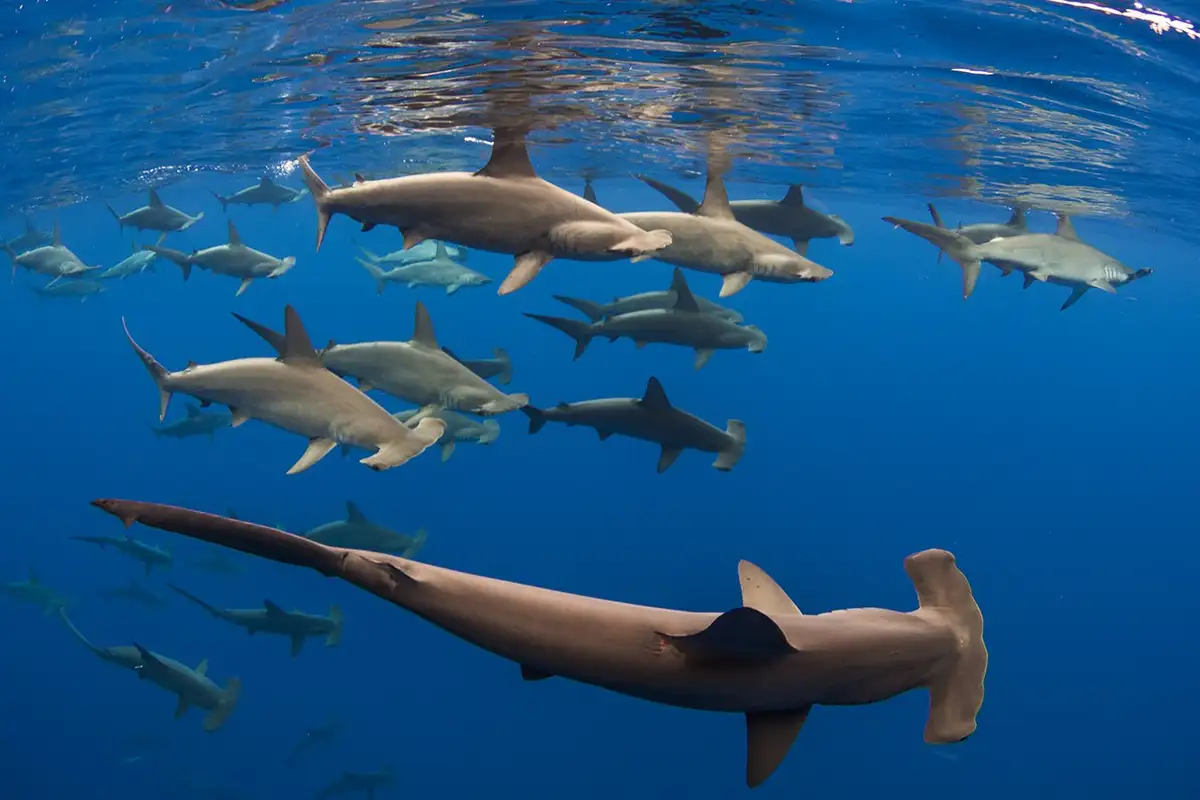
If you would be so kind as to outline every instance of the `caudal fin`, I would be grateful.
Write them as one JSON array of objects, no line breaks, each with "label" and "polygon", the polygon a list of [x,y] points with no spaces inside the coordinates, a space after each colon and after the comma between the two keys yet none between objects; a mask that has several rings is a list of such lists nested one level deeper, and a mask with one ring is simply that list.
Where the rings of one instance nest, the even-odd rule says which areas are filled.
[{"label": "caudal fin", "polygon": [[123,232],[124,224],[122,220],[121,215],[116,212],[111,206],[105,203],[106,208],[118,223],[119,230]]},{"label": "caudal fin", "polygon": [[593,322],[600,322],[605,316],[605,311],[602,305],[589,300],[557,295],[552,295],[555,299],[574,308],[582,313],[586,316]]},{"label": "caudal fin", "polygon": [[331,217],[331,213],[328,208],[331,191],[326,184],[310,166],[307,155],[301,155],[298,160],[303,176],[304,181],[313,198],[317,216],[317,231],[316,248],[319,252],[328,225]]},{"label": "caudal fin", "polygon": [[732,418],[727,424],[726,433],[730,436],[732,441],[726,449],[719,453],[712,466],[720,471],[729,471],[738,463],[744,452],[746,439],[745,434],[745,426],[743,422]]},{"label": "caudal fin", "polygon": [[529,434],[535,434],[545,426],[547,420],[542,410],[530,405],[527,405],[520,409],[530,419],[529,428]]},{"label": "caudal fin", "polygon": [[371,261],[356,257],[356,261],[370,274],[377,284],[377,294],[382,295],[386,284],[385,273],[377,264]]},{"label": "caudal fin", "polygon": [[513,371],[513,367],[511,357],[505,349],[497,347],[494,350],[494,356],[501,365],[501,370],[496,377],[497,382],[501,385],[507,385],[511,383]]},{"label": "caudal fin", "polygon": [[575,340],[575,346],[574,359],[578,359],[586,350],[592,338],[596,335],[594,324],[572,319],[528,313],[524,313],[524,316],[537,320],[561,331]]},{"label": "caudal fin", "polygon": [[327,637],[325,643],[325,647],[334,647],[339,646],[342,636],[344,621],[343,613],[339,605],[333,604],[330,609],[329,616],[333,623],[333,628]]},{"label": "caudal fin", "polygon": [[892,217],[883,217],[883,220],[914,234],[930,242],[959,264],[963,273],[963,298],[968,298],[973,291],[979,275],[980,269],[979,247],[968,238],[955,231],[929,224]]},{"label": "caudal fin", "polygon": [[229,201],[227,197],[221,195],[214,191],[210,190],[210,192],[221,204],[223,211],[227,213],[227,207]]},{"label": "caudal fin", "polygon": [[414,558],[417,554],[424,546],[427,540],[427,531],[423,528],[416,531],[408,546],[404,548],[400,554],[401,557],[410,559]]},{"label": "caudal fin", "polygon": [[190,255],[181,251],[155,245],[143,245],[143,249],[165,258],[180,267],[182,271],[184,281],[189,280],[192,264]]},{"label": "caudal fin", "polygon": [[235,708],[240,695],[241,683],[240,678],[234,677],[228,681],[222,693],[222,697],[217,707],[208,714],[203,723],[204,731],[213,732],[220,728]]},{"label": "caudal fin", "polygon": [[966,578],[957,566],[953,555],[945,550],[933,549],[910,555],[905,561],[905,569],[917,592],[921,615],[935,618],[950,627],[957,645],[955,654],[929,679],[930,711],[924,734],[925,742],[935,744],[961,742],[975,731],[977,715],[984,699],[984,683],[988,656],[983,637],[983,617]]},{"label": "caudal fin", "polygon": [[124,317],[122,317],[122,323],[127,339],[137,355],[142,361],[155,383],[160,395],[160,422],[165,418],[172,392],[166,386],[169,373],[164,367],[155,360],[153,356],[139,346],[129,332]]},{"label": "caudal fin", "polygon": [[403,437],[382,447],[374,454],[359,461],[377,472],[399,466],[423,452],[439,440],[445,431],[446,424],[441,418],[431,416],[423,419]]}]

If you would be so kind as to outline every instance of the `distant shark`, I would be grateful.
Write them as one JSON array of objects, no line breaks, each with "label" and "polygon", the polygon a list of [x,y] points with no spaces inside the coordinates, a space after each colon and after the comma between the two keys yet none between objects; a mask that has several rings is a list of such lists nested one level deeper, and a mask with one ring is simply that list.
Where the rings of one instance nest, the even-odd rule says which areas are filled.
[{"label": "distant shark", "polygon": [[[731,201],[730,208],[737,221],[759,232],[792,239],[798,253],[805,254],[811,239],[835,237],[844,245],[852,245],[855,240],[853,228],[839,216],[820,212],[805,204],[801,185],[792,184],[781,201],[759,200]],[[695,199],[680,190],[646,176],[637,176],[645,183],[668,198],[684,213],[695,214],[701,206]]]},{"label": "distant shark", "polygon": [[138,580],[130,580],[126,585],[102,590],[97,594],[102,598],[110,600],[119,600],[146,608],[158,610],[165,607],[169,604],[165,598],[149,589]]},{"label": "distant shark", "polygon": [[52,239],[50,234],[37,229],[30,218],[26,218],[24,223],[25,227],[23,232],[12,239],[6,241],[3,245],[5,250],[10,250],[18,254],[25,252],[50,243]]},{"label": "distant shark", "polygon": [[337,720],[307,728],[301,738],[290,750],[285,760],[290,764],[295,763],[303,755],[314,748],[327,744],[333,740],[341,729],[341,723]]},{"label": "distant shark", "polygon": [[157,245],[146,245],[145,249],[164,257],[181,267],[185,282],[190,276],[191,267],[196,266],[214,273],[236,278],[242,280],[234,296],[241,296],[255,279],[275,279],[285,274],[295,266],[296,258],[289,256],[281,259],[246,246],[242,241],[233,221],[228,220],[228,243],[203,249],[190,254]]},{"label": "distant shark", "polygon": [[175,438],[179,439],[202,435],[207,435],[210,439],[214,437],[216,431],[231,426],[232,422],[232,414],[225,412],[206,412],[197,405],[189,403],[185,405],[185,416],[180,419],[152,428],[157,437]]},{"label": "distant shark", "polygon": [[30,567],[28,571],[28,578],[23,581],[14,581],[0,584],[0,593],[16,600],[35,605],[42,608],[44,615],[49,615],[59,611],[68,605],[68,600],[42,582],[34,569]]},{"label": "distant shark", "polygon": [[169,588],[201,607],[214,617],[243,628],[251,635],[261,633],[281,635],[291,640],[291,654],[294,658],[300,653],[307,637],[324,637],[326,647],[335,647],[341,642],[344,620],[340,606],[333,605],[328,616],[315,615],[297,611],[286,611],[270,600],[264,600],[262,608],[248,609],[218,608],[174,584],[168,583]]},{"label": "distant shark", "polygon": [[157,258],[156,253],[142,249],[136,241],[131,243],[132,253],[117,264],[96,276],[99,280],[124,279],[133,275],[139,274],[147,270],[155,271],[154,263]]},{"label": "distant shark", "polygon": [[446,409],[428,408],[398,412],[393,415],[406,424],[415,425],[420,419],[430,415],[436,416],[446,422],[446,430],[439,442],[441,449],[441,459],[444,464],[453,455],[457,442],[472,442],[482,445],[491,445],[500,435],[500,423],[494,419],[478,420]]},{"label": "distant shark", "polygon": [[139,231],[144,230],[160,231],[164,234],[186,230],[204,217],[203,211],[193,217],[162,202],[155,189],[149,189],[147,205],[122,215],[106,204],[107,208],[118,223],[120,228],[132,227]]},{"label": "distant shark", "polygon": [[443,288],[447,295],[453,295],[460,289],[467,287],[481,287],[493,282],[490,277],[456,262],[448,256],[443,242],[438,241],[434,259],[411,262],[385,271],[375,262],[357,258],[358,263],[370,274],[377,284],[377,293],[381,295],[387,283],[403,284],[410,288],[423,286]]},{"label": "distant shark", "polygon": [[315,203],[317,214],[317,246],[319,250],[332,215],[343,214],[362,223],[364,232],[378,225],[393,225],[402,231],[405,250],[427,239],[440,239],[476,249],[515,256],[514,266],[497,291],[504,296],[526,285],[554,258],[606,261],[654,254],[671,243],[671,234],[663,230],[644,230],[597,205],[538,178],[529,159],[524,134],[516,129],[496,128],[490,161],[477,173],[441,172],[375,181],[358,181],[350,186],[331,190],[311,167],[306,155],[298,160]]},{"label": "distant shark", "polygon": [[64,612],[60,612],[61,618],[71,632],[100,659],[136,673],[142,680],[148,680],[178,697],[174,718],[179,719],[193,704],[208,711],[203,723],[204,730],[210,732],[219,729],[235,707],[240,694],[241,683],[238,678],[231,678],[223,690],[206,677],[208,664],[205,659],[194,669],[185,666],[179,662],[148,650],[137,644],[130,646],[97,647],[81,634]]},{"label": "distant shark", "polygon": [[498,347],[493,349],[493,358],[465,359],[460,357],[448,348],[442,346],[442,350],[460,363],[485,380],[495,378],[497,383],[501,385],[508,385],[512,378],[513,366],[511,358],[506,350]]},{"label": "distant shark", "polygon": [[169,568],[174,564],[173,555],[167,550],[158,546],[143,542],[126,535],[120,538],[103,536],[72,536],[73,540],[96,544],[102,549],[111,547],[121,554],[144,565],[145,574],[149,576],[154,567]]},{"label": "distant shark", "polygon": [[976,730],[976,716],[982,704],[987,663],[982,614],[952,553],[932,548],[906,557],[905,569],[916,590],[919,607],[910,613],[866,607],[806,615],[764,571],[744,560],[738,565],[743,604],[723,613],[699,613],[621,603],[468,574],[392,556],[325,546],[275,529],[167,505],[104,498],[92,504],[130,525],[136,522],[340,578],[414,613],[455,636],[518,664],[526,681],[562,677],[657,703],[693,709],[745,714],[748,735],[747,784],[753,788],[767,779],[782,762],[814,705],[858,705],[879,702],[914,689],[927,688],[931,702],[923,739],[932,745],[962,742]]},{"label": "distant shark", "polygon": [[650,377],[643,398],[609,398],[570,403],[563,402],[552,408],[540,409],[529,406],[521,410],[530,418],[529,433],[537,433],[548,422],[559,422],[571,426],[579,425],[595,428],[601,441],[617,434],[660,444],[661,452],[657,467],[658,474],[665,472],[685,449],[694,449],[719,454],[712,466],[721,471],[730,471],[742,457],[745,446],[745,426],[740,420],[730,419],[725,431],[671,405],[658,378]]},{"label": "distant shark", "polygon": [[83,302],[90,296],[101,293],[106,291],[106,287],[100,282],[87,278],[75,278],[77,279],[61,282],[53,281],[45,286],[30,285],[30,289],[41,298],[76,298]]},{"label": "distant shark", "polygon": [[[601,304],[588,300],[558,295],[554,295],[555,299],[572,307],[584,314],[593,322],[599,322],[609,318],[637,311],[674,308],[679,300],[676,285],[682,273],[676,268],[671,287],[664,291],[646,292],[615,299],[611,303]],[[743,315],[699,296],[695,298],[701,310],[739,324],[744,321]]]},{"label": "distant shark", "polygon": [[395,784],[395,772],[390,766],[382,770],[373,772],[344,772],[336,779],[321,790],[314,796],[314,800],[327,800],[352,794],[360,794],[367,800],[376,800],[378,790]]},{"label": "distant shark", "polygon": [[1056,234],[1032,233],[993,239],[979,245],[961,233],[933,225],[891,217],[883,217],[885,221],[928,240],[962,266],[964,299],[971,296],[978,278],[982,260],[992,263],[1005,272],[1016,270],[1026,274],[1026,288],[1036,280],[1071,287],[1071,293],[1059,310],[1065,310],[1073,305],[1092,287],[1115,295],[1117,287],[1152,274],[1150,269],[1135,270],[1080,240],[1068,215],[1059,214]]},{"label": "distant shark", "polygon": [[322,459],[340,443],[349,443],[375,453],[359,461],[377,472],[402,465],[435,443],[444,431],[444,423],[434,418],[423,419],[414,430],[406,427],[365,394],[324,368],[294,308],[285,306],[285,333],[281,334],[237,314],[233,315],[268,342],[280,354],[278,358],[247,358],[205,365],[191,364],[180,372],[169,372],[134,341],[126,326],[127,339],[155,382],[160,394],[160,421],[164,418],[171,395],[180,391],[207,403],[220,403],[231,408],[233,428],[253,417],[306,438],[310,443],[301,457],[288,471],[288,475],[304,471]]},{"label": "distant shark", "polygon": [[448,257],[458,262],[465,262],[469,255],[469,250],[456,245],[438,240],[427,239],[407,249],[392,252],[381,256],[355,242],[368,261],[377,265],[389,267],[403,266],[433,259],[438,254],[438,245],[442,247]]},{"label": "distant shark", "polygon": [[242,189],[228,196],[224,196],[216,192],[211,192],[221,204],[222,210],[228,212],[228,205],[271,205],[274,212],[282,205],[295,202],[308,194],[308,189],[294,189],[275,183],[269,176],[263,176],[257,184]]},{"label": "distant shark", "polygon": [[411,537],[371,521],[352,501],[346,501],[347,515],[345,519],[324,523],[301,535],[312,541],[333,546],[396,554],[412,559],[426,543],[427,533],[421,528]]},{"label": "distant shark", "polygon": [[78,278],[101,268],[86,265],[69,249],[63,245],[59,224],[55,221],[50,244],[19,253],[5,243],[5,249],[12,262],[12,276],[14,280],[18,267],[52,278],[50,286],[65,278]]}]

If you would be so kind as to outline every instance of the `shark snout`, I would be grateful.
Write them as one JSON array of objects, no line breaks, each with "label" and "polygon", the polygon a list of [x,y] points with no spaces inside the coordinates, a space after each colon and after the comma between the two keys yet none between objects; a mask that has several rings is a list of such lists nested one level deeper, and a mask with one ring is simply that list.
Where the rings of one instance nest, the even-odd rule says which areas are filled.
[{"label": "shark snout", "polygon": [[1153,273],[1153,269],[1147,268],[1143,268],[1135,271],[1131,277],[1131,280],[1135,280],[1140,279],[1147,277]]}]

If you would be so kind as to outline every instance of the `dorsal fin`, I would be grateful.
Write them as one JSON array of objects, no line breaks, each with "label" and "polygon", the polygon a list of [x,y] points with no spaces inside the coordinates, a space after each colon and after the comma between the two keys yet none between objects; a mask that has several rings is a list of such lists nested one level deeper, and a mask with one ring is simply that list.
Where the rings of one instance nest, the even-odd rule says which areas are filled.
[{"label": "dorsal fin", "polygon": [[754,608],[766,614],[801,614],[800,610],[778,584],[760,568],[748,561],[743,560],[739,562],[739,578],[744,606]]},{"label": "dorsal fin", "polygon": [[1069,215],[1059,213],[1057,223],[1056,235],[1062,238],[1072,241],[1082,242],[1075,230]]},{"label": "dorsal fin", "polygon": [[264,609],[271,615],[286,615],[287,612],[275,603],[269,599],[264,599],[263,602]]},{"label": "dorsal fin", "polygon": [[1024,228],[1027,226],[1026,217],[1026,209],[1022,206],[1013,206],[1011,215],[1007,224],[1012,227],[1017,227]]},{"label": "dorsal fin", "polygon": [[710,664],[755,664],[797,652],[776,623],[763,613],[750,607],[742,606],[720,615],[705,629],[697,633],[683,636],[658,634],[692,661]]},{"label": "dorsal fin", "polygon": [[190,418],[199,416],[201,412],[200,408],[195,403],[186,403],[185,408],[186,416]]},{"label": "dorsal fin", "polygon": [[263,175],[260,181],[260,186],[267,187],[274,186],[273,180],[268,176]]},{"label": "dorsal fin", "polygon": [[39,576],[33,566],[29,566],[28,571],[28,582],[32,584],[39,584],[40,582]]},{"label": "dorsal fin", "polygon": [[710,168],[707,176],[705,192],[700,207],[694,212],[698,215],[711,218],[728,219],[732,220],[734,216],[730,207],[724,183],[720,173]]},{"label": "dorsal fin", "polygon": [[430,316],[422,301],[416,301],[414,330],[412,341],[434,349],[439,349]]},{"label": "dorsal fin", "polygon": [[676,266],[673,276],[671,290],[676,292],[677,298],[674,306],[674,310],[681,311],[699,313],[700,309],[698,304],[688,285],[681,269]]},{"label": "dorsal fin", "polygon": [[57,218],[53,224],[52,235],[52,245],[56,247],[61,247],[62,243],[59,220],[58,222]]},{"label": "dorsal fin", "polygon": [[361,183],[366,182],[366,178],[359,172],[354,173],[354,178],[356,183]]},{"label": "dorsal fin", "polygon": [[803,190],[801,184],[794,184],[789,187],[787,192],[780,202],[782,205],[804,206]]},{"label": "dorsal fin", "polygon": [[438,240],[436,242],[435,259],[447,259],[448,257],[444,242]]},{"label": "dorsal fin", "polygon": [[533,178],[537,175],[530,161],[526,145],[524,132],[518,129],[500,127],[494,130],[492,152],[488,163],[475,174],[493,178],[514,178],[518,177]]},{"label": "dorsal fin", "polygon": [[202,677],[206,675],[208,668],[208,663],[207,659],[204,659],[195,667],[194,672],[198,675]]},{"label": "dorsal fin", "polygon": [[231,246],[242,246],[242,242],[233,220],[229,219],[227,224],[228,232],[228,244]]},{"label": "dorsal fin", "polygon": [[148,193],[148,205],[152,208],[160,208],[164,206],[164,203],[162,202],[155,189],[151,188]]},{"label": "dorsal fin", "polygon": [[655,377],[650,377],[644,394],[639,402],[644,407],[650,410],[667,410],[672,407],[659,380]]},{"label": "dorsal fin", "polygon": [[354,502],[348,500],[346,503],[347,513],[347,522],[364,523],[368,522],[367,518],[356,505]]},{"label": "dorsal fin", "polygon": [[285,307],[285,351],[282,355],[283,361],[300,361],[320,364],[320,358],[313,345],[295,309],[290,304]]}]

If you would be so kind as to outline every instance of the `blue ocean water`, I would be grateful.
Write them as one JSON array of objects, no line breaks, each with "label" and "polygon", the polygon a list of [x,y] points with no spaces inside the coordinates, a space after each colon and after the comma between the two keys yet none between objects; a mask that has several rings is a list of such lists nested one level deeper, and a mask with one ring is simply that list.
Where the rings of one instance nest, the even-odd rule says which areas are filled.
[{"label": "blue ocean water", "polygon": [[[140,566],[70,536],[120,536],[120,524],[87,504],[102,496],[166,502],[301,531],[344,516],[351,500],[370,518],[401,531],[429,530],[420,561],[538,586],[673,609],[723,610],[739,604],[738,559],[760,564],[807,613],[865,606],[908,610],[916,604],[902,559],[930,546],[954,551],[983,611],[990,659],[978,731],[964,744],[935,748],[921,742],[929,702],[923,690],[865,707],[817,707],[762,797],[1122,797],[1198,797],[1191,721],[1197,716],[1193,516],[1197,382],[1192,372],[1195,307],[1197,38],[1185,9],[1074,2],[776,3],[258,3],[31,3],[1,10],[4,239],[55,222],[85,264],[110,266],[128,254],[133,237],[108,215],[143,205],[150,186],[170,205],[205,218],[164,243],[184,251],[225,242],[228,217],[248,245],[298,264],[236,297],[237,281],[197,270],[187,282],[167,260],[86,300],[37,298],[24,270],[0,296],[7,365],[3,583],[37,576],[72,599],[71,620],[98,646],[138,644],[244,684],[237,708],[221,731],[204,733],[197,709],[174,721],[171,696],[88,654],[55,617],[0,596],[6,642],[0,654],[0,796],[14,800],[100,796],[285,798],[312,796],[344,771],[394,767],[398,781],[378,798],[516,794],[530,798],[744,794],[745,726],[738,716],[666,708],[564,680],[525,682],[511,665],[347,584],[235,553],[246,574],[214,577],[188,564],[213,548],[142,527],[132,533],[174,551],[176,566],[145,581],[170,599],[163,611],[124,606],[95,595],[140,575]],[[718,128],[735,142],[730,197],[779,199],[789,184],[804,183],[808,203],[850,222],[857,241],[813,240],[807,255],[836,274],[816,285],[754,283],[724,301],[769,335],[766,352],[720,351],[699,371],[689,349],[597,342],[572,362],[572,341],[521,313],[573,315],[553,294],[597,299],[667,288],[672,268],[658,261],[591,263],[557,260],[516,294],[376,286],[354,260],[359,244],[381,253],[401,248],[400,234],[336,217],[317,253],[313,202],[223,210],[216,200],[267,175],[299,188],[295,157],[307,152],[326,179],[362,172],[371,178],[483,166],[491,137],[482,112],[498,88],[490,74],[536,89],[531,158],[540,175],[576,193],[591,174],[602,205],[619,212],[671,207],[633,176],[642,173],[703,194],[703,133]],[[156,439],[156,390],[122,336],[121,321],[167,368],[270,353],[230,312],[281,329],[284,304],[294,305],[315,343],[410,338],[417,298],[427,304],[440,343],[471,359],[505,347],[516,365],[511,386],[538,404],[640,394],[655,375],[674,404],[716,424],[746,422],[746,456],[727,474],[691,450],[660,476],[656,445],[552,424],[532,437],[521,413],[500,415],[501,437],[487,448],[464,444],[443,464],[433,449],[400,468],[377,474],[335,453],[302,474],[286,475],[304,441],[258,422],[190,440]],[[926,220],[933,199],[947,223],[1006,220],[1006,202],[1028,202],[1032,229],[1054,231],[1053,209],[1071,212],[1082,240],[1153,276],[1058,311],[1070,290],[985,271],[966,302],[956,264],[879,217]],[[336,602],[348,620],[338,648],[311,641],[295,660],[279,637],[249,637],[162,589],[168,579],[220,606],[253,607],[264,599],[321,614]],[[286,756],[307,728],[337,720],[339,736],[292,764]],[[474,250],[466,263],[500,281],[512,258]],[[717,301],[717,277],[688,272],[694,293]]]}]

